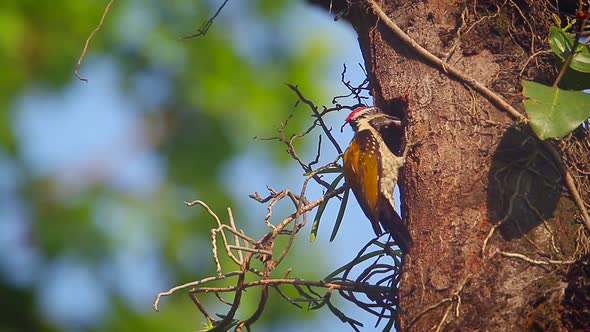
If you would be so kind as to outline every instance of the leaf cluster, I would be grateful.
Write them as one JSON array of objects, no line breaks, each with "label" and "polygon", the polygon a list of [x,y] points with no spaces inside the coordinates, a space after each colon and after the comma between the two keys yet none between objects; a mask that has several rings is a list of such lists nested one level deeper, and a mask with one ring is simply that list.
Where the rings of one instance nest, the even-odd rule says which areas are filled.
[{"label": "leaf cluster", "polygon": [[576,19],[569,19],[566,27],[560,28],[561,20],[555,15],[558,26],[550,27],[549,43],[561,69],[552,86],[549,86],[531,81],[523,80],[523,94],[526,98],[524,105],[529,116],[531,128],[542,139],[553,138],[561,138],[566,136],[577,128],[590,117],[590,94],[579,90],[570,90],[570,88],[590,88],[590,38],[582,38],[583,34],[587,29],[587,25],[590,9],[580,1],[580,6]]}]

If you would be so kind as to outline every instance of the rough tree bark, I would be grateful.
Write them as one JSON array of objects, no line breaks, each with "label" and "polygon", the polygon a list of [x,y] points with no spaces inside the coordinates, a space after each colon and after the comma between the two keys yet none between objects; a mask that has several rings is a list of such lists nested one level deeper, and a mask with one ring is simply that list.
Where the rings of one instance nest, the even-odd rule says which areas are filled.
[{"label": "rough tree bark", "polygon": [[[574,328],[564,296],[568,283],[567,272],[575,261],[588,251],[588,233],[580,224],[579,211],[563,188],[562,166],[547,152],[547,148],[532,136],[524,125],[514,126],[514,120],[480,94],[417,54],[415,50],[399,39],[371,7],[372,1],[313,1],[336,13],[340,12],[356,28],[376,105],[385,108],[395,97],[406,96],[410,103],[408,130],[409,141],[420,144],[410,153],[400,184],[404,216],[413,237],[414,246],[406,257],[401,286],[399,320],[401,329],[418,331],[439,330],[562,330]],[[556,74],[550,52],[534,54],[549,49],[546,39],[556,2],[528,0],[486,1],[451,1],[447,0],[409,1],[375,1],[393,21],[418,44],[461,71],[490,88],[523,114],[520,79],[524,77],[543,82],[552,82]],[[588,176],[576,178],[580,188],[588,188]],[[587,152],[578,151],[575,160]]]}]

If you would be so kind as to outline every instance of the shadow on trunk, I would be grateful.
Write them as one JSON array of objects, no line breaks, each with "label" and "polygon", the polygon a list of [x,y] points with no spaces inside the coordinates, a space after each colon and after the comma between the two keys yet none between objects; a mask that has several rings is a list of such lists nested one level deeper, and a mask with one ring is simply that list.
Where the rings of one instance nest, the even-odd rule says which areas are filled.
[{"label": "shadow on trunk", "polygon": [[488,218],[496,223],[501,223],[500,232],[505,240],[512,240],[523,236],[552,216],[560,199],[563,180],[558,167],[551,158],[544,150],[541,143],[526,129],[518,126],[512,126],[504,134],[494,154],[492,164],[488,176]]}]

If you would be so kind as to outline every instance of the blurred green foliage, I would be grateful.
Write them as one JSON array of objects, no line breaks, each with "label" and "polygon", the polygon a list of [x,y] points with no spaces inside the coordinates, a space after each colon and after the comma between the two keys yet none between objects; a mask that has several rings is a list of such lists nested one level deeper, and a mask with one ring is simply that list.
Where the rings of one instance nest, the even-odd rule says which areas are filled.
[{"label": "blurred green foliage", "polygon": [[[317,81],[329,50],[325,42],[318,36],[309,36],[304,43],[286,39],[283,19],[293,8],[295,1],[256,0],[247,2],[247,8],[239,1],[227,3],[227,11],[222,12],[205,37],[183,40],[177,38],[189,34],[213,13],[222,1],[115,1],[102,29],[95,36],[79,72],[89,83],[76,80],[72,72],[87,37],[97,25],[107,1],[47,1],[19,0],[0,3],[0,60],[3,70],[0,83],[0,154],[6,157],[0,161],[15,165],[21,175],[11,198],[23,203],[27,222],[30,245],[40,252],[38,266],[41,275],[64,256],[75,256],[93,271],[100,270],[131,244],[139,231],[149,240],[144,250],[162,260],[159,267],[169,286],[215,274],[208,243],[213,222],[201,209],[184,207],[183,200],[203,198],[224,218],[224,208],[235,203],[220,181],[220,168],[234,155],[244,151],[254,136],[270,136],[292,110],[297,98],[283,83],[297,84],[311,100],[326,97],[324,88]],[[145,143],[162,161],[165,176],[154,191],[140,194],[119,190],[104,178],[88,179],[86,183],[73,187],[58,176],[64,169],[48,175],[37,174],[22,154],[23,147],[15,128],[15,101],[31,87],[58,94],[72,84],[93,90],[93,76],[86,76],[87,64],[99,58],[108,58],[117,63],[124,96],[139,106]],[[119,281],[97,274],[103,285],[95,285],[108,296],[107,313],[81,329],[87,331],[193,331],[199,328],[202,319],[184,292],[162,301],[160,314],[150,310],[134,310],[124,299],[126,295],[116,286]],[[26,285],[14,285],[7,276],[12,271],[2,271],[0,278],[1,299],[0,331],[60,331],[66,327],[43,316],[38,291],[44,287],[44,277]],[[160,88],[169,91],[163,101],[156,104],[144,103],[137,93],[136,77],[145,72],[156,73],[164,82]],[[263,320],[283,320],[307,313],[296,310],[274,295],[269,314],[263,315]],[[257,25],[265,32],[236,43],[234,22]],[[297,115],[291,120],[289,130],[298,132],[310,119],[306,116]],[[269,145],[276,160],[285,160],[283,146]],[[194,248],[189,261],[179,251]],[[251,42],[257,45],[247,52],[239,48]],[[294,260],[300,273],[307,268]],[[262,188],[243,188],[245,193]],[[153,289],[153,295],[165,289]],[[77,294],[63,294],[73,298]]]}]

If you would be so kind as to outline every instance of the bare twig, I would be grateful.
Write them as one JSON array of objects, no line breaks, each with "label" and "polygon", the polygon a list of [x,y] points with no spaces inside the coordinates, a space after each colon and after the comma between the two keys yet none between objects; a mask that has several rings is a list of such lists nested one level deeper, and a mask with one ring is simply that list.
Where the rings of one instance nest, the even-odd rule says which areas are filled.
[{"label": "bare twig", "polygon": [[530,61],[534,58],[542,54],[550,54],[553,52],[550,50],[542,50],[538,51],[529,56],[523,66],[519,73],[519,76],[521,76],[526,69]]},{"label": "bare twig", "polygon": [[[354,98],[358,105],[362,105],[362,101],[367,99],[370,97],[360,94],[364,91],[368,93],[369,89],[368,87],[369,81],[367,77],[366,72],[362,66],[360,66],[365,73],[365,78],[362,83],[357,86],[353,86],[345,77],[347,70],[346,64],[343,65],[343,70],[341,73],[341,81],[344,85],[349,91],[349,93],[345,95],[341,95],[337,96],[332,99],[332,103],[338,107],[342,105],[339,104],[339,100],[345,98]],[[353,109],[353,107],[350,108]]]},{"label": "bare twig", "polygon": [[[222,229],[226,229],[234,234],[234,238],[241,238],[248,242],[248,243],[255,244],[256,242],[234,228],[235,224],[231,226],[222,223],[220,219],[205,202],[198,200],[190,202],[184,202],[188,206],[200,205],[205,208],[210,215],[214,218],[218,226],[218,227],[211,230],[212,238],[212,247],[213,257],[217,267],[218,275],[222,275],[222,270],[220,262],[217,256],[216,237],[217,233],[221,233],[222,237],[227,253],[234,262],[239,265],[243,263],[242,257],[239,258],[235,256],[231,250],[228,239]],[[230,209],[228,207],[228,212],[230,220],[233,220],[233,216]],[[241,244],[237,240],[235,246],[239,246]]]},{"label": "bare twig", "polygon": [[408,330],[423,316],[427,313],[437,308],[446,303],[450,303],[441,320],[437,326],[436,331],[440,331],[444,325],[452,307],[453,302],[457,302],[456,307],[456,317],[460,316],[459,315],[459,309],[461,302],[461,297],[460,295],[466,285],[469,281],[472,275],[467,275],[462,281],[457,290],[451,294],[451,296],[443,299],[436,303],[427,307],[416,315],[415,317],[411,319],[406,328]]},{"label": "bare twig", "polygon": [[532,264],[539,265],[561,264],[568,265],[568,264],[572,264],[576,262],[576,260],[537,260],[533,259],[521,254],[517,253],[508,252],[500,251],[500,254],[505,257],[516,258],[523,260]]},{"label": "bare twig", "polygon": [[[343,192],[346,188],[342,187],[324,195],[313,202],[309,202],[302,196],[297,197],[287,194],[280,195],[276,191],[272,190],[276,197],[289,197],[297,203],[297,211],[284,219],[269,232],[258,240],[252,239],[236,229],[231,209],[227,209],[231,225],[223,224],[218,216],[210,208],[207,204],[199,200],[185,203],[190,206],[200,205],[206,209],[216,222],[217,227],[212,230],[212,252],[217,268],[218,275],[191,282],[174,287],[168,291],[159,293],[154,302],[154,307],[158,310],[158,304],[162,296],[167,296],[181,289],[198,286],[209,281],[224,279],[231,276],[238,276],[237,283],[229,288],[215,289],[199,287],[192,290],[191,294],[206,292],[219,292],[232,291],[236,293],[230,309],[224,319],[218,323],[220,328],[229,326],[238,308],[242,292],[245,288],[261,285],[263,289],[258,308],[254,314],[247,319],[239,323],[238,327],[247,327],[256,321],[260,315],[266,302],[268,285],[275,285],[269,277],[272,269],[276,266],[277,262],[272,260],[274,243],[275,239],[282,234],[283,229],[299,216],[313,209],[325,201]],[[240,270],[227,273],[223,273],[217,252],[216,233],[221,233],[226,252],[234,262],[240,266]],[[340,286],[333,283],[313,282],[291,281],[296,279],[280,279],[279,283],[299,283],[310,286],[321,285],[328,285],[320,287],[339,289],[344,286],[347,290],[348,285]],[[266,266],[261,276],[250,266],[253,255],[259,255]],[[245,283],[245,275],[248,271],[253,272],[263,278],[255,282]],[[195,296],[191,295],[193,302],[206,317],[211,317]],[[234,240],[236,244],[230,244],[224,230],[234,233]],[[236,250],[240,253],[246,253],[246,256],[240,254],[236,257],[231,250]],[[251,246],[243,246],[240,242],[240,238]],[[297,229],[295,226],[290,235],[297,233]],[[285,253],[276,261],[280,262]],[[300,206],[302,202],[306,204]]]},{"label": "bare twig", "polygon": [[589,232],[590,232],[590,216],[580,195],[577,189],[573,178],[569,172],[566,172],[565,177],[565,183],[568,188],[576,205],[582,214],[582,221]]},{"label": "bare twig", "polygon": [[[240,287],[243,289],[254,287],[262,285],[277,286],[288,284],[289,285],[299,285],[335,289],[362,293],[366,293],[367,291],[374,292],[387,292],[391,290],[390,287],[365,284],[357,284],[356,282],[338,281],[327,282],[321,281],[313,281],[296,278],[278,278],[276,279],[268,279],[258,280],[246,283],[245,283]],[[200,287],[192,292],[196,293],[227,292],[233,292],[237,290],[237,286],[227,286],[223,287]]]},{"label": "bare twig", "polygon": [[472,29],[483,21],[483,20],[495,18],[499,15],[501,10],[499,5],[495,5],[497,9],[495,14],[481,17],[476,21],[469,26],[463,33],[462,30],[466,23],[466,19],[468,12],[468,7],[466,2],[463,9],[463,10],[460,16],[461,18],[461,26],[457,30],[454,40],[453,44],[447,53],[442,66],[446,72],[446,65],[453,55],[456,49],[460,45],[460,41],[463,35],[468,34]]},{"label": "bare twig", "polygon": [[431,305],[427,307],[416,315],[408,324],[406,327],[407,330],[409,330],[422,316],[431,311],[446,303],[451,302],[452,302],[452,298],[445,298],[435,304]]},{"label": "bare twig", "polygon": [[211,281],[223,279],[234,276],[243,274],[243,271],[234,271],[228,272],[220,276],[215,276],[204,278],[200,280],[189,282],[172,288],[167,291],[158,293],[154,301],[153,305],[156,311],[159,311],[158,305],[160,300],[162,296],[166,296],[170,295],[179,290],[200,285]]},{"label": "bare twig", "polygon": [[574,202],[580,211],[582,215],[582,220],[588,231],[590,232],[590,215],[587,210],[583,201],[578,191],[573,178],[562,161],[561,155],[551,143],[545,140],[546,141],[541,141],[546,150],[548,151],[553,159],[558,165],[561,169],[562,174],[563,174],[566,187],[572,196]]},{"label": "bare twig", "polygon": [[521,183],[522,179],[522,174],[521,172],[517,178],[517,181],[514,190],[511,195],[509,201],[508,208],[503,218],[496,223],[490,230],[483,242],[482,249],[482,256],[485,257],[485,252],[487,245],[488,241],[490,240],[497,228],[501,226],[512,214],[513,208],[514,208],[514,204],[520,190]]},{"label": "bare twig", "polygon": [[218,16],[225,6],[229,0],[224,0],[224,1],[213,15],[198,28],[196,33],[190,35],[184,36],[179,38],[180,40],[194,38],[196,37],[205,35],[208,31],[212,25],[217,16]]},{"label": "bare twig", "polygon": [[338,153],[338,154],[342,154],[342,150],[337,142],[331,133],[331,129],[327,128],[327,127],[322,117],[317,108],[309,99],[305,98],[297,86],[290,84],[286,84],[290,89],[296,93],[300,100],[308,106],[312,111],[314,116],[328,138]]},{"label": "bare twig", "polygon": [[110,0],[106,6],[104,10],[101,18],[98,25],[91,33],[86,40],[84,47],[75,67],[74,73],[79,80],[86,82],[88,82],[88,79],[81,77],[79,73],[79,70],[87,52],[90,43],[96,33],[100,30],[111,7],[114,1],[115,0]]}]

